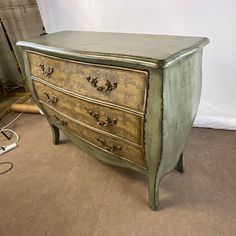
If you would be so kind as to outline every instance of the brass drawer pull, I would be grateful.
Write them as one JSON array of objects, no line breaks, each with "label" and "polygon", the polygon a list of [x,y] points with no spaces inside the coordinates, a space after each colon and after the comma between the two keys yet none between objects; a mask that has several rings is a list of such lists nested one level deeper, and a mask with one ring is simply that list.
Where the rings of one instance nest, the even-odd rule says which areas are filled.
[{"label": "brass drawer pull", "polygon": [[103,127],[111,126],[115,126],[117,123],[117,119],[113,119],[107,116],[106,121],[100,121],[99,119],[100,115],[97,112],[90,110],[88,112],[90,115],[91,116],[96,120],[97,124],[98,124]]},{"label": "brass drawer pull", "polygon": [[90,75],[88,78],[87,76],[87,81],[90,82],[91,86],[94,86],[92,87],[96,88],[96,90],[104,92],[111,91],[114,89],[116,89],[118,84],[116,83],[118,82],[112,82],[108,80],[107,79],[105,85],[101,86],[98,86],[98,80],[95,76],[93,79]]},{"label": "brass drawer pull", "polygon": [[44,95],[46,96],[47,100],[48,103],[52,104],[56,104],[58,101],[58,97],[54,96],[52,96],[50,97],[49,93],[46,91],[44,91]]},{"label": "brass drawer pull", "polygon": [[56,115],[54,115],[54,119],[55,118],[59,125],[63,126],[67,125],[67,122],[61,119]]},{"label": "brass drawer pull", "polygon": [[41,70],[42,75],[47,75],[45,76],[50,75],[53,73],[53,67],[52,66],[48,66],[46,69],[45,66],[46,65],[39,63],[39,66]]},{"label": "brass drawer pull", "polygon": [[96,140],[102,144],[102,145],[107,151],[114,152],[122,150],[122,147],[115,144],[113,144],[109,147],[106,143],[107,142],[103,139],[97,138]]}]

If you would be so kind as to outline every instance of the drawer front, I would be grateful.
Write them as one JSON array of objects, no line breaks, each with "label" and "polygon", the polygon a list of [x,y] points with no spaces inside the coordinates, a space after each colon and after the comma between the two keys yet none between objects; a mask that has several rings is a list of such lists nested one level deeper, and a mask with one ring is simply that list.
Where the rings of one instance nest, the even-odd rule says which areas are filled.
[{"label": "drawer front", "polygon": [[144,152],[143,148],[139,147],[135,147],[119,140],[114,138],[109,137],[105,135],[103,135],[97,132],[80,125],[65,117],[61,114],[45,105],[43,105],[43,107],[48,116],[62,127],[78,136],[103,150],[119,156],[125,159],[133,162],[137,164],[142,166],[146,166],[144,159]]},{"label": "drawer front", "polygon": [[109,66],[104,66],[73,61],[42,55],[37,53],[28,52],[28,59],[29,59],[31,75],[42,79],[50,83],[80,95],[99,100],[112,104],[125,107],[136,111],[144,113],[145,109],[145,103],[148,80],[148,73],[144,71],[132,70]]},{"label": "drawer front", "polygon": [[54,89],[44,84],[37,81],[33,80],[33,84],[36,94],[40,100],[45,102],[52,106],[63,113],[79,121],[96,128],[113,134],[121,137],[137,144],[142,145],[143,143],[142,133],[143,129],[143,116],[136,115],[131,113],[107,107],[87,101],[77,98]]}]

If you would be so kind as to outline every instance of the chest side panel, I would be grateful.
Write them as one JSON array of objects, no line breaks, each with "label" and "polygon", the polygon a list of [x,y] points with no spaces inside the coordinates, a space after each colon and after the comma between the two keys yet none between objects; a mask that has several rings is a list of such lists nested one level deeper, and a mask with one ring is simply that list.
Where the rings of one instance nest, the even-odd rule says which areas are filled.
[{"label": "chest side panel", "polygon": [[167,172],[175,166],[180,155],[183,151],[188,135],[190,131],[197,112],[200,99],[201,89],[202,63],[202,50],[200,50],[195,53],[187,56],[164,70],[164,76],[163,105],[164,105],[163,112],[163,142],[164,146],[163,153],[163,160],[161,167],[163,173]]}]

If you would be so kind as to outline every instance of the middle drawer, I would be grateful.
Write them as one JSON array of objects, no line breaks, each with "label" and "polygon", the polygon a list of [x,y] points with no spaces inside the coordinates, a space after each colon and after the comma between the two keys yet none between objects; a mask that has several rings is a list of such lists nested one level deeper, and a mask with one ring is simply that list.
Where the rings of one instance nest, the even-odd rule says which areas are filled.
[{"label": "middle drawer", "polygon": [[78,98],[60,91],[55,86],[51,87],[42,83],[38,81],[33,78],[33,86],[36,94],[40,100],[47,103],[61,112],[83,123],[93,127],[118,136],[125,139],[140,145],[143,146],[143,116],[120,110],[114,108],[108,107]]}]

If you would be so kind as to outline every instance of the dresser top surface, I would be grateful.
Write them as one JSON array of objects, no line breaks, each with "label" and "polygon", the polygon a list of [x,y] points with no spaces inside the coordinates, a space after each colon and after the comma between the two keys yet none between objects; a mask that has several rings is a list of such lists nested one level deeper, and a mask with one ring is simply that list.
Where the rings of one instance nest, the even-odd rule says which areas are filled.
[{"label": "dresser top surface", "polygon": [[98,57],[105,59],[119,58],[121,60],[133,61],[131,60],[140,60],[144,62],[151,63],[158,65],[164,65],[178,58],[206,45],[210,41],[206,38],[202,37],[176,36],[164,35],[140,34],[122,33],[95,32],[74,31],[64,31],[46,35],[33,39],[18,42],[17,45],[20,46],[57,53],[72,53],[81,56],[85,55]]}]

